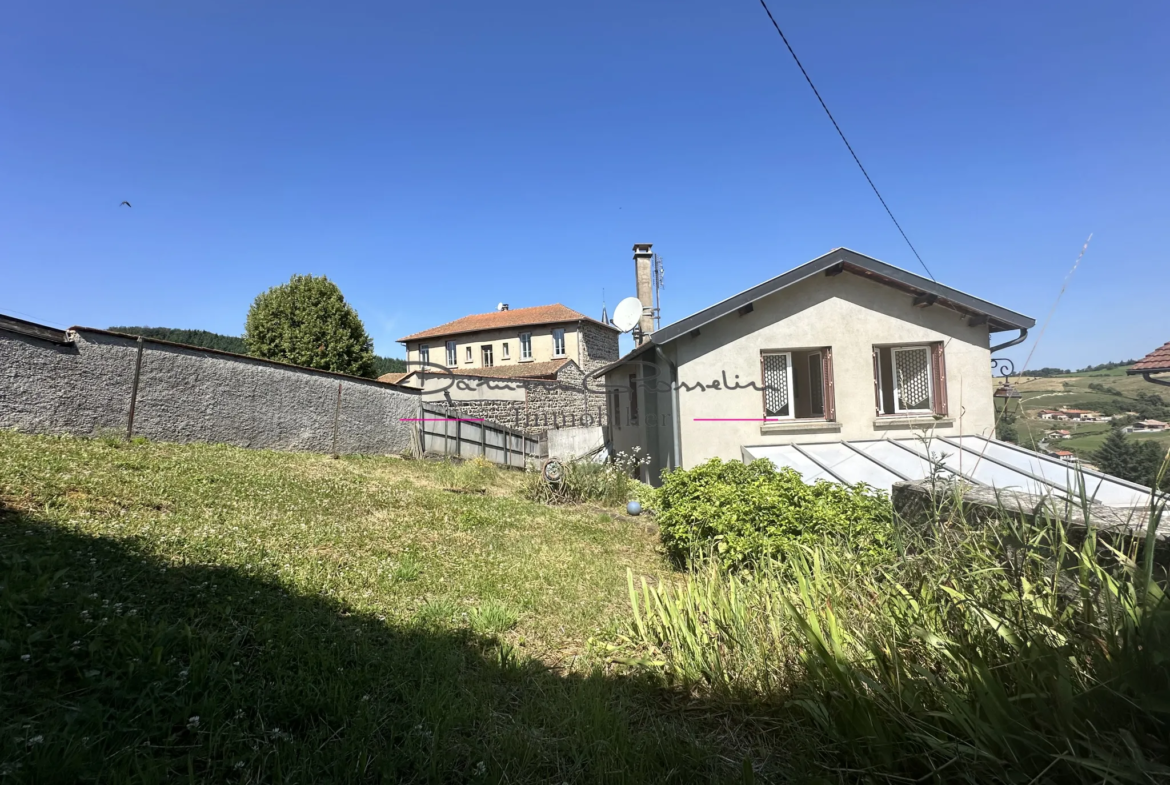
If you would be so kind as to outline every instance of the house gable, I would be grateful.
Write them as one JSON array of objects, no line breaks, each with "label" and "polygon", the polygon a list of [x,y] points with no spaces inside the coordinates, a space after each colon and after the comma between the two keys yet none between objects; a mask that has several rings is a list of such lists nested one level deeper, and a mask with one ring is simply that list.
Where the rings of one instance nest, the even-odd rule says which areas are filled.
[{"label": "house gable", "polygon": [[[990,436],[994,428],[988,324],[972,324],[967,316],[950,309],[916,307],[905,293],[860,276],[811,277],[756,300],[750,312],[726,314],[657,348],[678,367],[678,400],[683,465],[689,467],[712,457],[739,459],[742,445],[912,436],[909,418],[879,418],[875,405],[874,347],[940,345],[945,358],[944,388],[951,412],[939,421],[929,415],[919,419],[950,434],[973,433]],[[759,422],[765,417],[761,357],[767,351],[808,352],[831,349],[835,416],[831,421],[803,421],[773,425]],[[622,387],[633,363],[616,365],[606,382]],[[646,354],[636,359],[652,361]]]}]

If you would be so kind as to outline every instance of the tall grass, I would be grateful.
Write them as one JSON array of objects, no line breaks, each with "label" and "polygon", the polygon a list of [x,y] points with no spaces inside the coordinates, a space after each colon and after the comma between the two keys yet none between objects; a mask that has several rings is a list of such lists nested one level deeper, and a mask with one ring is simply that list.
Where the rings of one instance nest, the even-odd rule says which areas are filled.
[{"label": "tall grass", "polygon": [[843,776],[886,782],[1166,782],[1170,776],[1170,611],[1163,578],[1153,559],[1154,534],[1165,509],[1165,500],[1153,499],[1144,549],[1118,550],[1091,531],[1075,539],[1058,521],[967,523],[960,518],[921,531],[902,526],[900,558],[878,569],[861,569],[855,556],[838,547],[808,546],[782,564],[767,561],[751,573],[730,573],[711,561],[697,566],[677,585],[628,582],[633,619],[624,642],[628,660],[657,671],[667,680],[730,702],[774,703],[794,710],[832,743],[832,765]]}]

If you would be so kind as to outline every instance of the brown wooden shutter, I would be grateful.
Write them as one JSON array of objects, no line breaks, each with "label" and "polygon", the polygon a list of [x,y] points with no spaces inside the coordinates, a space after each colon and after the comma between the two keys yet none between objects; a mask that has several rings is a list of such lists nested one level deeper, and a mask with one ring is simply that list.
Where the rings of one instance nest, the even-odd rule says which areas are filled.
[{"label": "brown wooden shutter", "polygon": [[875,408],[876,416],[882,415],[882,408],[880,382],[880,367],[879,349],[873,346],[873,372],[875,399]]},{"label": "brown wooden shutter", "polygon": [[944,350],[944,343],[939,342],[931,345],[931,363],[933,392],[932,409],[934,414],[944,416],[948,414],[947,382],[946,376]]},{"label": "brown wooden shutter", "polygon": [[832,353],[831,347],[826,347],[822,350],[822,369],[823,403],[825,420],[832,422],[836,421],[835,401]]}]

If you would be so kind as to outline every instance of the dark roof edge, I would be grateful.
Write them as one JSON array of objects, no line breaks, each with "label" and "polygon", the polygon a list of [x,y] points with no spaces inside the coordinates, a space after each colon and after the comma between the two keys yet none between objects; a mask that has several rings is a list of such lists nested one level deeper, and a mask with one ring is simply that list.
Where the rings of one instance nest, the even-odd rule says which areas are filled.
[{"label": "dark roof edge", "polygon": [[658,330],[652,335],[654,343],[664,344],[760,299],[841,264],[862,269],[938,297],[987,317],[998,324],[994,332],[1013,329],[1029,329],[1035,325],[1035,319],[994,304],[902,269],[845,248],[840,248]]},{"label": "dark roof edge", "polygon": [[632,361],[639,355],[656,347],[657,343],[654,339],[654,333],[641,345],[636,347],[625,355],[614,361],[590,373],[586,373],[588,378],[597,378],[622,365]]},{"label": "dark roof edge", "polygon": [[0,330],[35,338],[59,345],[69,345],[74,343],[65,331],[6,315],[0,313]]},{"label": "dark roof edge", "polygon": [[70,328],[71,332],[96,334],[128,339],[134,341],[141,339],[144,343],[151,343],[216,355],[315,374],[319,374],[346,380],[371,383],[383,386],[391,386],[411,394],[418,394],[413,388],[400,388],[399,385],[387,382],[380,382],[375,378],[361,377],[262,358],[215,349],[178,343],[160,339],[88,327],[75,326]]}]

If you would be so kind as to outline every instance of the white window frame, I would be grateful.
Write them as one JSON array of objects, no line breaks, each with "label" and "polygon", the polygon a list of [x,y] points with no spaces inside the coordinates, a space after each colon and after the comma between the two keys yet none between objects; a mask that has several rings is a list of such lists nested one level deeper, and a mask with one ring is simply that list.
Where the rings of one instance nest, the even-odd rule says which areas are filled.
[{"label": "white window frame", "polygon": [[[785,351],[765,350],[760,352],[761,360],[761,380],[765,388],[764,397],[762,401],[764,417],[766,421],[783,420],[795,420],[795,396],[792,351]],[[790,412],[786,415],[769,414],[767,410],[766,394],[767,384],[766,377],[764,373],[764,357],[782,355],[786,357],[786,387],[788,395],[787,406]]]},{"label": "white window frame", "polygon": [[[934,398],[933,359],[930,345],[912,345],[908,346],[890,347],[890,365],[893,378],[893,407],[895,415],[930,415],[934,413]],[[900,405],[900,389],[897,371],[896,356],[898,352],[918,351],[926,353],[927,387],[927,407],[923,409],[903,409]],[[882,365],[879,361],[879,390],[885,391],[880,369]],[[883,400],[881,409],[885,409]]]},{"label": "white window frame", "polygon": [[510,342],[504,340],[501,345],[501,360],[510,360]]},{"label": "white window frame", "polygon": [[429,362],[429,344],[421,344],[419,347],[419,352],[420,368],[424,368]]},{"label": "white window frame", "polygon": [[520,361],[528,361],[532,360],[532,332],[519,333],[520,349]]},{"label": "white window frame", "polygon": [[[553,357],[556,358],[564,357],[566,353],[565,328],[556,328],[552,330],[553,346]],[[558,342],[559,344],[559,352],[558,349]]]},{"label": "white window frame", "polygon": [[465,347],[465,362],[470,363],[474,362],[473,348],[470,344]]},{"label": "white window frame", "polygon": [[457,355],[457,341],[446,341],[446,363],[448,367],[454,367],[458,364]]},{"label": "white window frame", "polygon": [[481,345],[481,368],[494,367],[494,349],[492,344]]}]

